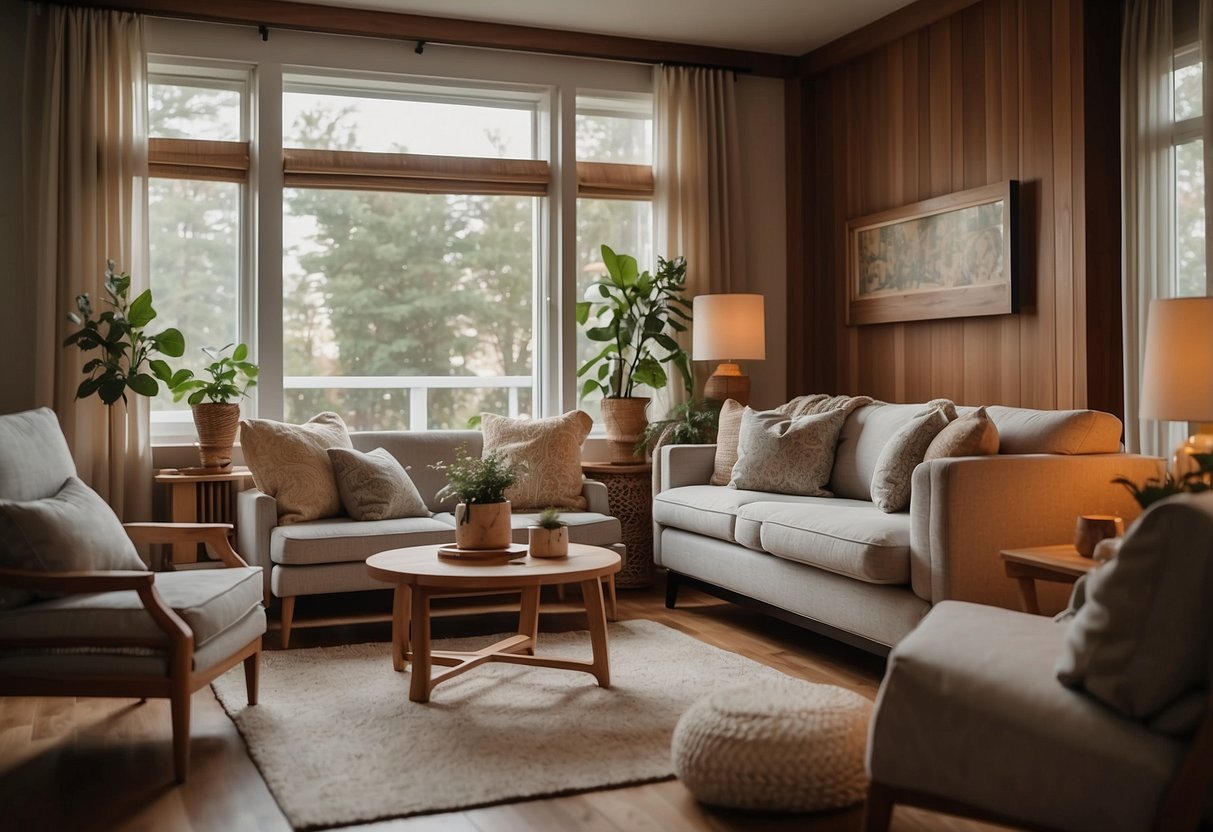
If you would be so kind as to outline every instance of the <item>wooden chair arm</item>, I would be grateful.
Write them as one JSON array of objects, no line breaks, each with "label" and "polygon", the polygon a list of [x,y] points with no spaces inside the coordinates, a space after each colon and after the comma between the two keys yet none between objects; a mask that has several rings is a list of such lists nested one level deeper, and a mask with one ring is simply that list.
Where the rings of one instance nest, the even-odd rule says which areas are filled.
[{"label": "wooden chair arm", "polygon": [[43,572],[0,568],[0,585],[8,586],[38,592],[50,592],[66,594],[75,594],[147,589],[153,586],[155,573],[129,570],[118,570],[110,571],[98,570],[67,572]]},{"label": "wooden chair arm", "polygon": [[133,542],[140,544],[204,543],[210,552],[216,556],[228,567],[244,567],[248,565],[232,548],[227,535],[233,528],[231,524],[221,523],[173,523],[140,522],[123,524]]}]

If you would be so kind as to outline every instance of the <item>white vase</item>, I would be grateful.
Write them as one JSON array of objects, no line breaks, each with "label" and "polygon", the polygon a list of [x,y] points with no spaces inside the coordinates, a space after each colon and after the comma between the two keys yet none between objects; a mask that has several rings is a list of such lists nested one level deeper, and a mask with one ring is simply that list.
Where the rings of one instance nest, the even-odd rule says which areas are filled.
[{"label": "white vase", "polygon": [[510,546],[512,538],[511,504],[508,500],[496,503],[458,503],[455,508],[455,531],[457,548],[472,550],[504,550]]},{"label": "white vase", "polygon": [[552,529],[531,525],[528,529],[528,552],[532,558],[557,558],[568,557],[568,526],[562,526]]}]

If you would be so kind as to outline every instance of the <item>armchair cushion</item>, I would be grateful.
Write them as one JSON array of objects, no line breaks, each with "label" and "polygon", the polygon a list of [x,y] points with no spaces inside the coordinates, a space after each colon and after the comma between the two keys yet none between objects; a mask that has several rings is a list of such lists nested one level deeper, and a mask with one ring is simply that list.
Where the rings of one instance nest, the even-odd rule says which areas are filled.
[{"label": "armchair cushion", "polygon": [[582,492],[581,447],[593,425],[592,418],[578,409],[555,417],[532,419],[517,419],[490,413],[482,414],[481,425],[484,437],[483,456],[498,451],[510,462],[521,467],[517,480],[504,494],[515,510],[542,509],[548,506],[585,511],[587,504]]},{"label": "armchair cushion", "polygon": [[60,490],[66,479],[76,475],[75,465],[54,412],[46,407],[33,410],[0,416],[0,499],[26,501],[50,497]]},{"label": "armchair cushion", "polygon": [[327,453],[328,448],[351,448],[352,444],[344,422],[337,413],[325,412],[314,417],[302,426],[262,419],[250,419],[241,421],[241,441],[246,460],[256,485],[260,490],[276,499],[280,523],[287,524],[339,515],[342,509],[337,483]]},{"label": "armchair cushion", "polygon": [[354,449],[330,448],[327,452],[337,481],[340,498],[347,514],[356,521],[370,521],[409,517],[429,517],[429,512],[419,492],[403,466],[386,450],[378,448],[366,453]]},{"label": "armchair cushion", "polygon": [[[130,570],[145,571],[146,567],[112,509],[92,489],[72,475],[54,496],[30,501],[0,500],[0,564],[8,568],[53,572],[100,570]],[[10,609],[36,597],[27,591],[0,587],[0,610]]]}]

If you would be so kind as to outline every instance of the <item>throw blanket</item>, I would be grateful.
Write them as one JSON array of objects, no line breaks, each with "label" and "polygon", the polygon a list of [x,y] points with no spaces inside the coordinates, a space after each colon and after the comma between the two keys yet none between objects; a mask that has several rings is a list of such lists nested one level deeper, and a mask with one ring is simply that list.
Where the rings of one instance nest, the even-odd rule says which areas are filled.
[{"label": "throw blanket", "polygon": [[810,394],[797,397],[774,409],[778,413],[794,418],[807,415],[819,414],[843,409],[848,415],[855,410],[866,405],[881,403],[868,396],[853,396],[841,395],[831,396],[827,394]]}]

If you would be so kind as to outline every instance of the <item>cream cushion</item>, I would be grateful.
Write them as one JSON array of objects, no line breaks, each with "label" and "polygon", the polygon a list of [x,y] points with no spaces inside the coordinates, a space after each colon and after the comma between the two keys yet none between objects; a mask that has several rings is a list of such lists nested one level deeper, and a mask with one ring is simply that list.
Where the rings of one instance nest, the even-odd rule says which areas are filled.
[{"label": "cream cushion", "polygon": [[872,499],[876,506],[886,513],[898,512],[907,508],[910,502],[912,475],[915,468],[921,463],[930,444],[948,424],[948,416],[944,407],[936,406],[917,414],[894,433],[878,457],[870,488]]},{"label": "cream cushion", "polygon": [[405,469],[388,451],[378,448],[366,453],[351,449],[331,448],[327,452],[334,472],[341,501],[347,515],[357,521],[369,521],[407,517],[428,517],[429,513],[422,498]]},{"label": "cream cushion", "polygon": [[992,405],[986,409],[999,431],[1001,454],[1087,454],[1120,452],[1122,422],[1110,413],[1089,410],[1050,411]]},{"label": "cream cushion", "polygon": [[733,468],[737,460],[742,416],[746,407],[732,399],[727,399],[723,404],[719,415],[714,470],[710,481],[710,485],[721,486],[728,485],[732,477]]},{"label": "cream cushion", "polygon": [[258,490],[276,499],[279,523],[286,524],[334,516],[341,513],[342,507],[337,482],[326,451],[330,448],[351,448],[351,442],[344,422],[337,413],[323,412],[301,426],[264,419],[241,420],[240,438],[246,461]]},{"label": "cream cushion", "polygon": [[789,419],[776,412],[756,412],[747,407],[743,415],[737,462],[734,467],[730,488],[822,497],[832,496],[825,488],[832,467],[838,435],[847,414],[840,410]]},{"label": "cream cushion", "polygon": [[0,498],[23,501],[39,499],[51,496],[60,490],[68,478],[76,475],[76,468],[57,418],[52,410],[44,407],[29,411],[0,415]]},{"label": "cream cushion", "polygon": [[653,518],[655,522],[730,542],[739,542],[734,535],[738,511],[741,506],[754,502],[809,503],[820,498],[702,485],[690,485],[658,492],[653,503]]},{"label": "cream cushion", "polygon": [[1070,622],[1062,653],[1057,662],[1057,677],[1062,683],[1081,689],[1127,717],[1146,721],[1161,720],[1171,732],[1184,733],[1194,728],[1201,712],[1190,709],[1191,695],[1209,685],[1208,665],[1213,643],[1213,493],[1173,497],[1151,506],[1136,522],[1111,561],[1088,574],[1085,584],[1086,598]]},{"label": "cream cushion", "polygon": [[789,678],[773,683],[748,684],[719,690],[694,703],[679,719],[672,738],[672,760],[676,775],[698,800],[713,805],[749,810],[811,811],[837,808],[857,803],[866,796],[867,780],[864,769],[864,751],[872,705],[858,693],[831,685],[815,684]]},{"label": "cream cushion", "polygon": [[520,468],[517,480],[504,494],[517,510],[540,509],[550,506],[584,511],[587,504],[582,492],[581,447],[593,424],[591,417],[578,409],[556,417],[533,419],[519,419],[488,413],[481,414],[481,428],[484,436],[483,457],[495,452]]},{"label": "cream cushion", "polygon": [[924,461],[947,457],[980,456],[994,455],[998,453],[1000,441],[997,428],[989,417],[985,407],[981,407],[953,420],[934,438],[924,454]]}]

